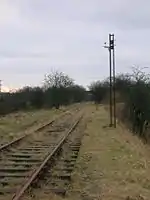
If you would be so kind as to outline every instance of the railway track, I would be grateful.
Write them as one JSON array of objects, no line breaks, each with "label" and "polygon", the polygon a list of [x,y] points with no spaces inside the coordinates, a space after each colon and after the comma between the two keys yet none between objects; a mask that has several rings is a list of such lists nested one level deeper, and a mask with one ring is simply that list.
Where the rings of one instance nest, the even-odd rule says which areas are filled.
[{"label": "railway track", "polygon": [[[65,113],[61,113],[61,114],[57,116],[53,119],[43,124],[44,123],[40,124],[39,124],[35,127],[33,128],[35,129],[32,129],[26,132],[25,130],[24,134],[20,133],[21,136],[14,139],[12,141],[5,144],[0,144],[0,151],[7,149],[7,147],[11,147],[10,146],[15,144],[19,142],[26,137],[31,134],[35,132],[37,132],[52,124],[55,120],[58,120],[56,119],[62,117],[68,112],[70,111],[69,110],[65,111],[62,111]],[[72,107],[71,111],[73,112],[79,109],[79,106],[77,105],[76,104],[74,110]]]},{"label": "railway track", "polygon": [[27,192],[25,196],[25,200],[36,199],[48,199],[52,196],[49,196],[55,194],[65,197],[71,189],[72,183],[72,179],[71,179],[80,148],[81,144],[81,139],[82,139],[86,124],[87,123],[84,116],[84,119],[79,122],[77,127],[70,133],[64,142],[63,146],[62,146],[53,159],[53,164],[50,160],[47,164],[37,182],[34,182],[33,187]]},{"label": "railway track", "polygon": [[72,132],[79,122],[81,117],[81,113],[76,111],[76,114],[74,110],[74,112],[68,112],[60,118],[58,118],[51,123],[40,130],[34,134],[26,135],[0,148],[0,199],[20,200],[20,198],[33,182],[36,180],[47,164],[59,150],[71,132]]}]

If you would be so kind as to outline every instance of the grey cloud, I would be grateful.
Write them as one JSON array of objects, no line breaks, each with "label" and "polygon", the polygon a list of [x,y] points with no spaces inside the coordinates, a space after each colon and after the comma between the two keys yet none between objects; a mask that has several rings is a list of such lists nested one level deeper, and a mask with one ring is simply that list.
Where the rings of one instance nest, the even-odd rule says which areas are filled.
[{"label": "grey cloud", "polygon": [[50,57],[48,54],[44,53],[40,52],[42,53],[32,53],[34,52],[29,53],[23,52],[25,53],[21,52],[23,53],[16,52],[16,53],[12,51],[13,52],[7,52],[9,51],[5,52],[0,52],[0,57],[2,58],[6,58],[10,59],[15,58],[15,59],[18,58],[18,59],[23,58],[28,58],[26,59],[32,58],[32,59],[36,58],[37,59]]},{"label": "grey cloud", "polygon": [[[105,41],[107,41],[109,32],[114,32],[116,36],[116,60],[117,72],[124,72],[130,70],[130,66],[135,65],[149,66],[150,62],[149,53],[150,42],[148,39],[150,32],[149,22],[150,16],[149,12],[150,2],[147,0],[143,1],[139,0],[127,1],[113,0],[115,1],[105,0],[106,1],[98,0],[63,0],[65,1],[58,0],[54,1],[50,0],[2,0],[0,3],[5,1],[5,15],[0,21],[0,66],[2,79],[4,79],[6,84],[10,82],[16,85],[25,84],[37,84],[42,81],[45,73],[50,71],[52,67],[63,71],[73,77],[79,84],[88,85],[91,81],[101,79],[108,75],[108,52],[102,47]],[[9,12],[10,17],[6,16]]]},{"label": "grey cloud", "polygon": [[[108,0],[103,1],[101,0],[88,1],[82,0],[83,1],[78,0],[74,0],[70,1],[69,0],[61,1],[60,0],[52,1],[45,0],[41,1],[28,1],[30,0],[24,1],[24,0],[20,2],[20,7],[23,13],[29,17],[37,18],[39,21],[44,19],[47,23],[50,19],[58,20],[62,19],[67,20],[78,21],[82,21],[86,23],[90,23],[88,22],[107,24],[108,26],[112,26],[121,29],[142,29],[149,28],[150,21],[149,14],[149,10],[150,4],[149,0],[141,1],[143,0],[131,0],[133,1],[128,0],[124,1],[116,0],[112,1]],[[38,11],[38,16],[37,14]]]}]

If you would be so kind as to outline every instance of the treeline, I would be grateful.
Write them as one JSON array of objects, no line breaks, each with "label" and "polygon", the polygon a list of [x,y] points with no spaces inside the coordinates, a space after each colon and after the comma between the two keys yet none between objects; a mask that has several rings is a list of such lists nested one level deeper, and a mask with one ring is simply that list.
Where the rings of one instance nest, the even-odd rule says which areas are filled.
[{"label": "treeline", "polygon": [[64,74],[65,73],[55,71],[45,76],[44,82],[42,87],[25,87],[13,93],[1,93],[0,100],[0,114],[3,115],[8,114],[8,113],[20,110],[35,109],[46,108],[50,108],[54,107],[58,109],[61,105],[67,105],[76,102],[80,102],[86,99],[86,91],[84,87],[75,84],[73,80],[69,76]]},{"label": "treeline", "polygon": [[[116,99],[118,103],[118,107],[119,106],[119,102],[122,102],[123,108],[121,112],[121,119],[123,119],[128,122],[130,122],[128,124],[134,133],[141,137],[147,141],[150,138],[149,133],[148,126],[150,119],[150,76],[144,72],[139,68],[133,68],[133,72],[130,74],[121,74],[116,77],[115,87],[116,91]],[[109,97],[109,81],[105,80],[100,82],[100,81],[92,83],[90,87],[89,87],[93,96],[95,102],[98,103],[103,102],[107,99],[108,101]]]},{"label": "treeline", "polygon": [[[93,100],[96,104],[100,103],[109,102],[109,78],[103,81],[99,81],[92,83],[89,87],[89,91],[86,91],[84,87],[75,84],[73,79],[64,73],[55,71],[45,76],[44,82],[42,87],[26,87],[14,93],[1,93],[0,100],[0,115],[4,115],[8,113],[20,110],[47,108],[55,107],[57,109],[63,105],[68,105],[76,102],[80,102],[88,100]],[[148,141],[149,135],[148,126],[150,119],[150,76],[138,68],[133,68],[133,72],[130,74],[123,74],[117,75],[115,84],[117,105],[121,102],[123,106],[120,118],[128,122],[134,133],[138,135]]]}]

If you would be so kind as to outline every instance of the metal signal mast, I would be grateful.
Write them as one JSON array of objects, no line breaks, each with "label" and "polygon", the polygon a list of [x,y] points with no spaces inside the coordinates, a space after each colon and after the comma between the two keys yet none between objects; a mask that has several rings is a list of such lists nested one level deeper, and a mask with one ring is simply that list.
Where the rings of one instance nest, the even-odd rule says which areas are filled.
[{"label": "metal signal mast", "polygon": [[115,42],[114,44],[115,39],[114,34],[109,34],[109,45],[107,46],[105,42],[104,48],[107,48],[109,51],[109,74],[110,72],[109,76],[110,84],[109,82],[110,86],[110,90],[109,92],[110,94],[110,124],[111,128],[113,125],[116,129],[116,100],[115,83],[116,80],[115,75],[115,70],[116,72],[115,65]]}]

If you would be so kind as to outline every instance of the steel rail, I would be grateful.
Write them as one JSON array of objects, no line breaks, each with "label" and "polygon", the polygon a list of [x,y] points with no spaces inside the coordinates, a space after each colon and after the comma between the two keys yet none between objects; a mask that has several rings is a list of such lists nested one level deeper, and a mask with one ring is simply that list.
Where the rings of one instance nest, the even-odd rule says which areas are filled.
[{"label": "steel rail", "polygon": [[83,116],[83,113],[74,124],[61,139],[52,152],[48,153],[48,154],[43,161],[39,167],[33,172],[31,176],[25,183],[18,191],[13,197],[12,200],[20,200],[20,199],[25,192],[37,177],[42,170],[48,162],[48,161],[52,159],[52,158],[59,150],[62,146],[65,141],[70,134],[76,127],[80,121]]},{"label": "steel rail", "polygon": [[36,129],[31,131],[27,134],[24,134],[24,135],[17,138],[8,143],[4,144],[5,145],[0,146],[0,151],[6,150],[6,149],[15,144],[19,142],[26,137],[36,132],[40,131],[45,128],[45,127],[50,125],[58,119],[60,118],[68,112],[68,111],[69,110],[65,111],[65,113],[60,114],[60,115],[55,117],[55,118],[41,126],[36,128]]}]

